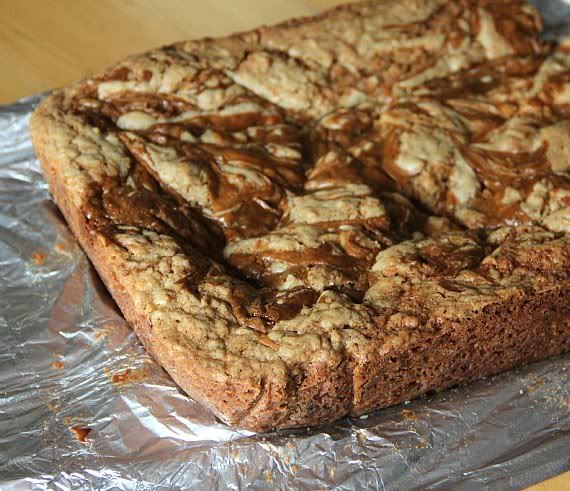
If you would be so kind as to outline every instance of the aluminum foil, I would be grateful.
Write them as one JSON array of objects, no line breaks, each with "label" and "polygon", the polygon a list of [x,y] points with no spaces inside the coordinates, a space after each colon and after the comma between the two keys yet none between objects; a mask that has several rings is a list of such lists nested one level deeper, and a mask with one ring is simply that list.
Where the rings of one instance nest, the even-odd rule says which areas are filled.
[{"label": "aluminum foil", "polygon": [[[0,108],[0,375],[0,489],[235,489],[245,487],[268,489],[342,489],[519,488],[570,469],[570,354],[361,417],[314,429],[302,429],[259,434],[228,428],[183,394],[165,372],[146,354],[74,239],[50,197],[30,143],[27,127],[30,114],[41,95]],[[570,4],[552,0],[539,3],[549,24],[549,35],[570,34]]]}]

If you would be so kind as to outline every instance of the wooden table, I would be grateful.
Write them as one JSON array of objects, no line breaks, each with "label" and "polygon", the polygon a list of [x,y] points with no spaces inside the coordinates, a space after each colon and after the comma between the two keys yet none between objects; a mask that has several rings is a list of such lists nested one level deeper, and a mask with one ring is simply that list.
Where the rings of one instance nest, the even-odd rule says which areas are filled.
[{"label": "wooden table", "polygon": [[0,0],[0,103],[9,103],[21,97],[66,84],[117,61],[126,55],[187,38],[225,34],[283,20],[291,17],[308,15],[341,2],[335,0],[178,0],[101,0]]},{"label": "wooden table", "polygon": [[[104,0],[0,0],[0,104],[12,102],[19,98],[69,83],[116,61],[125,55],[180,40],[209,35],[220,35],[276,22],[287,18],[308,15],[342,2],[338,0],[212,0],[205,1],[177,0]],[[531,488],[539,491],[570,490],[570,472]]]}]

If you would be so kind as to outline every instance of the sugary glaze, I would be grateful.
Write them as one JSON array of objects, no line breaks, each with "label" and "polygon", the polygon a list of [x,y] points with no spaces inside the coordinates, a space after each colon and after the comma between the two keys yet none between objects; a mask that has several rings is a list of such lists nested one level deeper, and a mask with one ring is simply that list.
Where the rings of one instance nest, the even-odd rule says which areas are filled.
[{"label": "sugary glaze", "polygon": [[[459,321],[509,298],[540,293],[567,280],[570,272],[570,87],[570,50],[539,43],[540,20],[534,9],[518,1],[460,0],[386,0],[347,5],[318,16],[228,37],[181,43],[130,58],[106,71],[52,95],[37,110],[31,123],[34,141],[58,202],[113,293],[117,282],[137,313],[135,327],[146,345],[186,391],[204,401],[226,421],[259,429],[327,421],[375,406],[359,388],[361,361],[406,344],[435,319]],[[318,403],[307,400],[334,386],[336,406],[325,416]]]}]

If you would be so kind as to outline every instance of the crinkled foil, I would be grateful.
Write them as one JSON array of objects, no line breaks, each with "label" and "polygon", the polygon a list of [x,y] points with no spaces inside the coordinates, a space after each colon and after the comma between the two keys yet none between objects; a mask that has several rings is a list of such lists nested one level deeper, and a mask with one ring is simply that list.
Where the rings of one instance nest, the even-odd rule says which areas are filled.
[{"label": "crinkled foil", "polygon": [[[570,469],[570,354],[358,418],[323,427],[258,434],[234,430],[216,420],[184,394],[142,348],[69,231],[59,211],[51,201],[32,149],[27,128],[29,116],[40,96],[0,108],[0,398],[0,489],[233,489],[249,487],[256,489],[334,489],[487,488],[494,489],[519,488]],[[541,2],[551,36],[570,33],[570,5],[554,0]]]}]

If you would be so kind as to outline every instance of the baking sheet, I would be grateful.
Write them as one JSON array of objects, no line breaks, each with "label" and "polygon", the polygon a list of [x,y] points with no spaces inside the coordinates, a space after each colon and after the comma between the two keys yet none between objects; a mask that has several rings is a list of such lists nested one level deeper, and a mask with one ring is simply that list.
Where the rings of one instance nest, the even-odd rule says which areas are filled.
[{"label": "baking sheet", "polygon": [[[0,108],[0,375],[0,489],[14,489],[236,489],[248,486],[261,489],[393,489],[430,488],[494,489],[519,488],[570,469],[570,354],[525,368],[357,418],[318,428],[281,431],[262,435],[229,429],[184,395],[143,350],[76,242],[49,196],[27,133],[28,118],[41,95]],[[549,24],[549,37],[570,34],[570,3],[552,0],[539,3]]]}]

